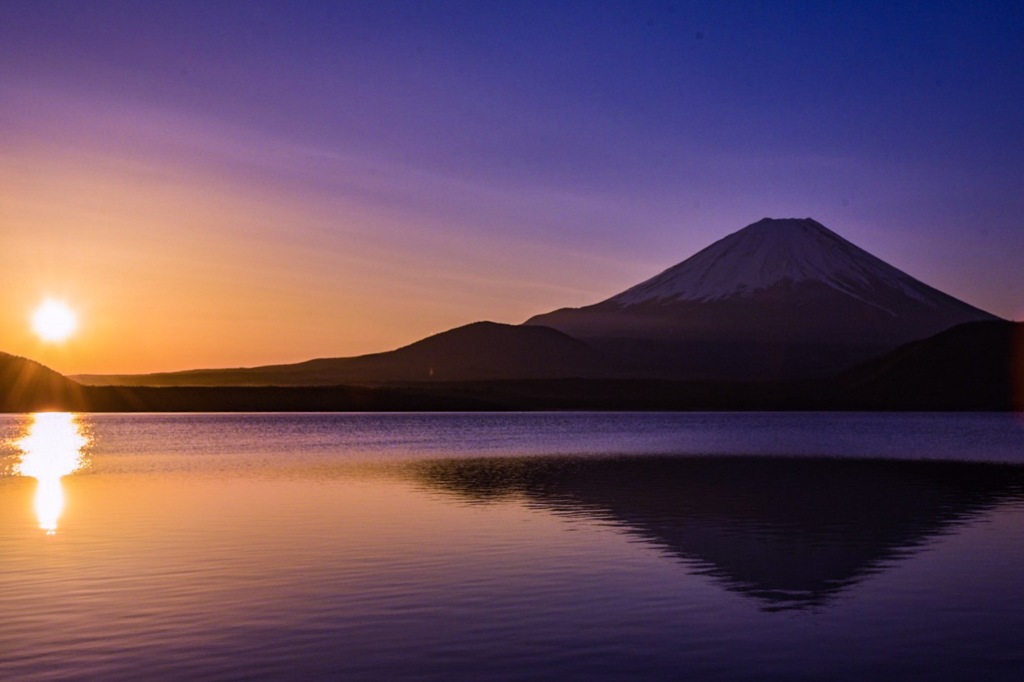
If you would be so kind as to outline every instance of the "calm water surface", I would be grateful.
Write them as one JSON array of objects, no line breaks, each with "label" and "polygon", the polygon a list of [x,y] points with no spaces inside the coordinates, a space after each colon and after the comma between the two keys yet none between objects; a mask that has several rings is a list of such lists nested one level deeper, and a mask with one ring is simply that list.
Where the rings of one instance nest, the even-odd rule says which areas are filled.
[{"label": "calm water surface", "polygon": [[903,679],[1020,680],[1024,675],[1024,423],[1011,415],[656,414],[553,413],[451,415],[4,415],[0,423],[0,679]]}]

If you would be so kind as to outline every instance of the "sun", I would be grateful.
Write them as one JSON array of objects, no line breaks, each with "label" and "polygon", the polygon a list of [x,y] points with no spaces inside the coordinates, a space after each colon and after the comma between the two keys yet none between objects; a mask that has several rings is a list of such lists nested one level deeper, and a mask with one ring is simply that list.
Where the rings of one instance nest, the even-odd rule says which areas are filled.
[{"label": "sun", "polygon": [[32,327],[43,341],[58,342],[65,340],[75,331],[77,324],[76,315],[64,302],[52,299],[46,299],[34,312],[32,316]]}]

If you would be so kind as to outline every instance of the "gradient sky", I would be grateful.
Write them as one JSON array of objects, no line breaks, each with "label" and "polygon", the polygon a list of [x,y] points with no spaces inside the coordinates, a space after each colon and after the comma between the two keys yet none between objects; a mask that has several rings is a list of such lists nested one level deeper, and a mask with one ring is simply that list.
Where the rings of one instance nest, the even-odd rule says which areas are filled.
[{"label": "gradient sky", "polygon": [[[26,355],[64,372],[132,372],[262,364],[386,350],[479,318],[514,323],[553,308],[593,303],[625,289],[761,217],[813,217],[853,242],[933,286],[1004,317],[1024,318],[1024,4],[1007,3],[781,2],[59,2],[1,0],[0,16],[0,350]],[[80,314],[81,332],[63,345],[43,345],[29,330],[30,311],[47,295],[65,299]]]}]

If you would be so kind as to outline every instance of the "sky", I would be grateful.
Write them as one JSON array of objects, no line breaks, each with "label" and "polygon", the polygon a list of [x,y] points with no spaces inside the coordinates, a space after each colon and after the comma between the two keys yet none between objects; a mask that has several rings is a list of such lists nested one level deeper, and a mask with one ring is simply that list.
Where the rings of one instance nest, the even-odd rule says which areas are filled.
[{"label": "sky", "polygon": [[[813,217],[856,244],[932,286],[1005,318],[1024,319],[1024,7],[1021,3],[779,2],[63,2],[0,0],[0,350],[38,360],[62,372],[125,373],[280,363],[383,351],[477,319],[517,323],[541,312],[602,301],[762,217]],[[62,299],[79,314],[79,332],[62,344],[43,343],[30,331],[30,313],[47,296]]]}]

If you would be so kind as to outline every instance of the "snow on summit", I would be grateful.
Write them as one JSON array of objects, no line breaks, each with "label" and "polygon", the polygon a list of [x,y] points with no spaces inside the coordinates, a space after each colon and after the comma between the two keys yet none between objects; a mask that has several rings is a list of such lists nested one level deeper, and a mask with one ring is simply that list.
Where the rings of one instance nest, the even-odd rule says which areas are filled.
[{"label": "snow on summit", "polygon": [[849,242],[812,219],[778,219],[764,218],[718,241],[682,262],[606,301],[623,307],[652,302],[687,301],[702,302],[747,295],[783,283],[817,282],[869,303],[882,290],[895,290],[926,304],[937,305],[934,296],[938,292]]}]

